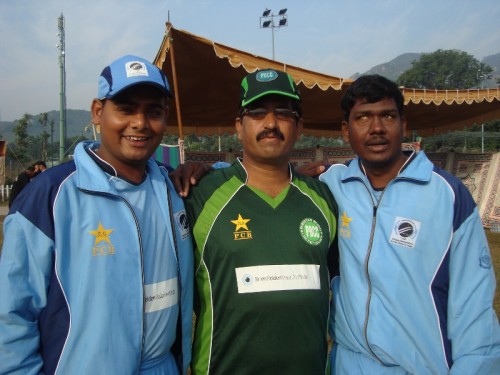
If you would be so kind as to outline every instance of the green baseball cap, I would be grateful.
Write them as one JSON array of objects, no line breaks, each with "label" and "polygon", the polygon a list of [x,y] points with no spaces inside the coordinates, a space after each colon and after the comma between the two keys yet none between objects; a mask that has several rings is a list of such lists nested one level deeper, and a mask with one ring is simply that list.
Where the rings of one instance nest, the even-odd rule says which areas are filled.
[{"label": "green baseball cap", "polygon": [[249,74],[242,80],[240,90],[240,108],[246,106],[256,100],[264,96],[272,94],[280,95],[288,97],[294,100],[300,101],[300,93],[291,76],[287,73],[280,71],[271,69],[267,69],[254,72]]}]

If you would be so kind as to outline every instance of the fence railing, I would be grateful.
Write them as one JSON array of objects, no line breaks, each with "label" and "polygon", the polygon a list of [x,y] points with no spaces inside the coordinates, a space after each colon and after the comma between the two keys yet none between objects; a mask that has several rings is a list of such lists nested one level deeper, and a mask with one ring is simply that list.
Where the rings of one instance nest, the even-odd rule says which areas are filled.
[{"label": "fence railing", "polygon": [[490,224],[490,231],[496,233],[500,233],[500,222],[498,221],[491,221]]},{"label": "fence railing", "polygon": [[8,201],[10,194],[10,193],[12,189],[12,185],[0,185],[0,198],[2,202]]}]

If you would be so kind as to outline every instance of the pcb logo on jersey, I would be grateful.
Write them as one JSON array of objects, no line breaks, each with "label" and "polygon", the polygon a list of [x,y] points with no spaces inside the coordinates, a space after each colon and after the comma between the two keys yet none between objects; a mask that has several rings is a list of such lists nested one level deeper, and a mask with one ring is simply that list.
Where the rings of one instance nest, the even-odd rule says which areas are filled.
[{"label": "pcb logo on jersey", "polygon": [[113,231],[113,229],[106,229],[99,221],[97,229],[89,231],[88,233],[95,237],[94,245],[92,248],[92,255],[94,256],[115,255],[115,248],[110,239],[110,235]]},{"label": "pcb logo on jersey", "polygon": [[250,219],[244,219],[242,215],[238,213],[238,218],[234,220],[231,220],[231,224],[232,222],[236,227],[235,226],[235,231],[233,232],[234,236],[233,240],[248,240],[253,238],[252,233],[249,229],[247,223],[252,220]]},{"label": "pcb logo on jersey", "polygon": [[322,230],[320,226],[314,219],[310,218],[304,218],[300,224],[299,230],[302,237],[305,241],[311,245],[318,245],[321,243],[323,236]]}]

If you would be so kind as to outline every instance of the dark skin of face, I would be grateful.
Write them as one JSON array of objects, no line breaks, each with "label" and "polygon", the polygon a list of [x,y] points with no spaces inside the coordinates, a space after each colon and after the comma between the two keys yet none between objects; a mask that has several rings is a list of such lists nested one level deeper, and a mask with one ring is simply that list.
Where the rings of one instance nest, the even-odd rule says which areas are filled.
[{"label": "dark skin of face", "polygon": [[165,96],[156,88],[146,85],[138,85],[123,91],[111,99],[102,100],[94,99],[91,106],[92,122],[96,125],[100,125],[101,133],[101,144],[96,153],[117,170],[118,175],[136,183],[140,183],[144,177],[147,161],[159,145],[166,131],[167,124],[168,108]]},{"label": "dark skin of face", "polygon": [[[288,120],[283,120],[276,118],[272,112],[268,112],[266,116],[262,119],[255,119],[249,116],[237,117],[235,126],[238,137],[243,146],[244,154],[243,163],[265,164],[269,164],[275,167],[284,164],[288,167],[288,159],[296,141],[300,138],[302,127],[302,119],[292,118]],[[277,95],[269,95],[256,102],[249,108],[263,108],[268,109],[279,108],[292,109],[291,100]]]},{"label": "dark skin of face", "polygon": [[[290,153],[293,149],[295,143],[300,137],[303,125],[303,119],[294,117],[288,120],[278,120],[271,110],[263,119],[252,119],[249,115],[236,118],[235,126],[240,140],[244,148],[243,163],[249,175],[248,185],[260,190],[273,197],[280,193],[289,183],[288,163]],[[197,162],[188,162],[177,167],[177,169],[170,176],[180,196],[184,197],[188,196],[191,185],[195,185],[209,170],[205,164]],[[248,109],[263,108],[269,109],[276,108],[293,109],[291,99],[278,95],[269,95],[251,104]]]},{"label": "dark skin of face", "polygon": [[374,103],[368,103],[362,99],[358,99],[351,110],[348,121],[342,121],[342,129],[344,141],[349,142],[352,148],[359,157],[373,188],[383,188],[397,175],[407,158],[403,153],[401,147],[406,128],[406,120],[399,113],[394,99],[387,98]]},{"label": "dark skin of face", "polygon": [[288,119],[278,119],[271,109],[277,108],[292,109],[291,100],[279,95],[268,95],[253,104],[250,108],[264,108],[270,110],[263,119],[256,119],[247,115],[237,118],[235,126],[240,141],[243,147],[243,163],[248,174],[248,185],[258,189],[273,197],[277,196],[289,183],[289,174],[288,163],[290,154],[296,142],[300,137],[302,128],[302,118],[292,117]]}]

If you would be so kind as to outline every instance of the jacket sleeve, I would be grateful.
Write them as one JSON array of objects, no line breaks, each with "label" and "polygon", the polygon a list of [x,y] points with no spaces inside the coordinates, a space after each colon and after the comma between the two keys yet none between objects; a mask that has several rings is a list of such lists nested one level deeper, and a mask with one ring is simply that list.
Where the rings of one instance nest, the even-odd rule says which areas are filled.
[{"label": "jacket sleeve", "polygon": [[450,264],[450,280],[448,306],[448,331],[451,342],[453,363],[450,374],[497,374],[500,367],[500,329],[498,319],[493,308],[493,300],[495,288],[495,277],[487,241],[476,207],[472,213],[455,232],[451,243]]},{"label": "jacket sleeve", "polygon": [[193,286],[194,282],[193,269],[193,247],[184,202],[177,194],[170,180],[168,178],[169,187],[169,204],[174,212],[178,212],[178,216],[171,214],[172,233],[175,233],[176,249],[176,253],[178,258],[181,287],[180,316],[181,320],[178,326],[177,338],[172,351],[177,360],[180,374],[183,375],[187,374],[191,359],[192,326],[193,318]]},{"label": "jacket sleeve", "polygon": [[0,374],[38,374],[42,367],[42,360],[39,352],[40,338],[38,326],[38,317],[46,301],[46,293],[53,258],[43,249],[48,240],[46,236],[36,228],[24,217],[19,212],[7,216],[4,226],[4,239],[0,262]]}]

